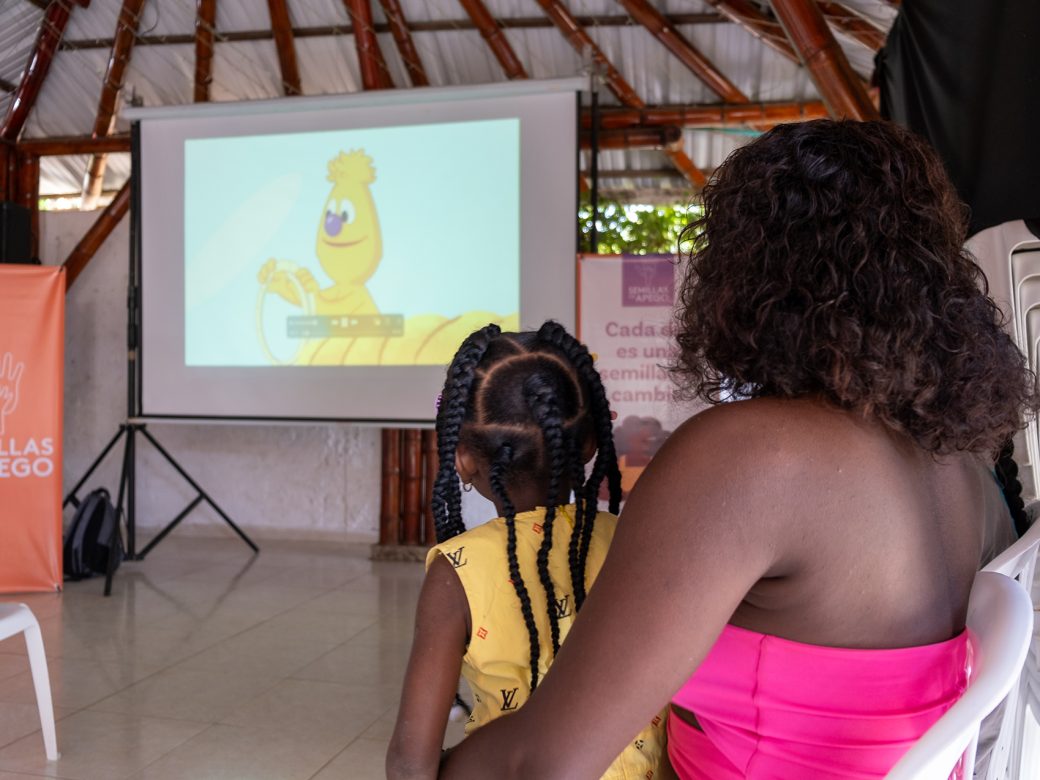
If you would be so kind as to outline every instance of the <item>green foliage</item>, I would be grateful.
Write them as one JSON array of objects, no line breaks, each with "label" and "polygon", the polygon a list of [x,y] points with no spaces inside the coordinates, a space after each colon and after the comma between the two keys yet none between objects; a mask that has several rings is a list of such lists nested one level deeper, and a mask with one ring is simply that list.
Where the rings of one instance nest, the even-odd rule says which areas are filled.
[{"label": "green foliage", "polygon": [[[622,204],[618,202],[600,200],[598,207],[598,253],[603,254],[667,254],[677,252],[680,233],[692,221],[700,215],[700,206]],[[591,252],[592,211],[588,196],[584,195],[579,205],[578,218],[581,233],[580,252]]]}]

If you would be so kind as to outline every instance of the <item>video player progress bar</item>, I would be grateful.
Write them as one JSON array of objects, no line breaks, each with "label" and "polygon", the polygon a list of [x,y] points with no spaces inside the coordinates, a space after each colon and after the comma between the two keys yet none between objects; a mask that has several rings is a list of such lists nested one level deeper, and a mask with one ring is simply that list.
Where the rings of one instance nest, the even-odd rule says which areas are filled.
[{"label": "video player progress bar", "polygon": [[353,337],[399,337],[404,335],[404,315],[381,314],[379,315],[323,316],[291,316],[287,318],[287,334],[290,339],[301,339]]}]

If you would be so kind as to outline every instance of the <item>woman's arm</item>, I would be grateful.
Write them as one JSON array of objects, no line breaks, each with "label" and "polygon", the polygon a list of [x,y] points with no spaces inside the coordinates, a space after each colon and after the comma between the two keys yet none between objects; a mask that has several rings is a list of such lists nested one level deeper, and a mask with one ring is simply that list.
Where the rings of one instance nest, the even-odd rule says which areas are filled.
[{"label": "woman's arm", "polygon": [[429,567],[418,604],[412,650],[406,674],[394,733],[389,746],[386,765],[387,777],[391,780],[437,777],[442,745],[450,711],[457,689],[462,660],[468,639],[468,602],[461,584],[450,564],[442,557],[437,557]]},{"label": "woman's arm", "polygon": [[693,418],[673,435],[641,477],[628,500],[607,558],[581,613],[542,684],[521,711],[483,726],[448,756],[441,778],[590,778],[600,776],[635,734],[645,726],[697,668],[748,591],[759,579],[777,569],[777,553],[792,503],[773,495],[790,475],[793,460],[777,443],[786,433],[764,423],[750,430],[733,409],[718,408]]}]

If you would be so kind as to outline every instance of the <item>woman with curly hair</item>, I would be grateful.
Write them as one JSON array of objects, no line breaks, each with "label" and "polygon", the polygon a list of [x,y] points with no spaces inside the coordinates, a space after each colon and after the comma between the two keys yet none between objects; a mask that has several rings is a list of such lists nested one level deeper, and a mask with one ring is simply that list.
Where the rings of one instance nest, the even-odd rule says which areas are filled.
[{"label": "woman with curly hair", "polygon": [[[962,250],[966,215],[937,157],[921,140],[892,124],[820,121],[777,127],[730,156],[704,192],[705,217],[690,228],[697,237],[680,297],[677,372],[688,392],[717,405],[683,424],[667,441],[632,492],[597,581],[552,668],[522,711],[487,725],[445,758],[443,777],[581,778],[598,776],[661,704],[671,700],[668,753],[681,778],[880,778],[961,693],[967,680],[966,608],[988,528],[1011,522],[991,467],[994,457],[1037,404],[1035,380],[999,322],[998,309],[980,288],[980,270]],[[731,390],[747,400],[717,404]]]}]

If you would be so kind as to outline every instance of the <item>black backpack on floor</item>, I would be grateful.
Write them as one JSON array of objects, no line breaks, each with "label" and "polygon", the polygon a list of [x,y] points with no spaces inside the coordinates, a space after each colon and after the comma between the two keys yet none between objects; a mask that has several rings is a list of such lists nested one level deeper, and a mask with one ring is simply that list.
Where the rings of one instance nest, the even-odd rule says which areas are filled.
[{"label": "black backpack on floor", "polygon": [[124,558],[124,551],[117,513],[105,488],[98,488],[87,495],[78,506],[67,531],[63,552],[64,578],[75,582],[98,574],[110,578]]}]

